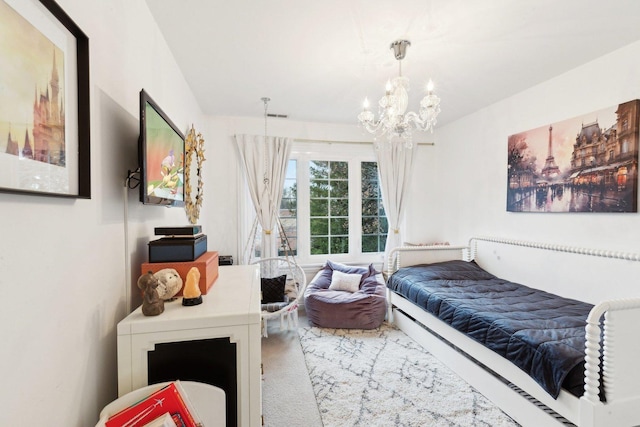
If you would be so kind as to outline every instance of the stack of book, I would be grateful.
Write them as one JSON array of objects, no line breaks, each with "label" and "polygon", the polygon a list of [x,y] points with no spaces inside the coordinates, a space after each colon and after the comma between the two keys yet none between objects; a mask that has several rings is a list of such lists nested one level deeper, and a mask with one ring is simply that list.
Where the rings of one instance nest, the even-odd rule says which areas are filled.
[{"label": "stack of book", "polygon": [[164,237],[149,242],[149,262],[153,263],[168,262],[183,262],[194,261],[207,251],[207,236],[202,233],[202,228],[199,224],[189,226],[167,227],[155,227],[155,235]]},{"label": "stack of book", "polygon": [[104,424],[105,427],[203,427],[202,423],[182,386],[179,381],[174,381],[156,391],[140,401],[108,417]]}]

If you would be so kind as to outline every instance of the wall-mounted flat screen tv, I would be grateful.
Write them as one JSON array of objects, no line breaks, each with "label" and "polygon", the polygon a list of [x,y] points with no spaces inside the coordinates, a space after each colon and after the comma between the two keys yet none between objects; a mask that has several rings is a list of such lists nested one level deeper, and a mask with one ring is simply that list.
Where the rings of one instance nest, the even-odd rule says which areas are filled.
[{"label": "wall-mounted flat screen tv", "polygon": [[184,179],[185,137],[159,106],[153,100],[143,88],[140,93],[140,127],[139,150],[139,164],[141,176],[140,195],[141,202],[145,204],[165,206],[184,206]]}]

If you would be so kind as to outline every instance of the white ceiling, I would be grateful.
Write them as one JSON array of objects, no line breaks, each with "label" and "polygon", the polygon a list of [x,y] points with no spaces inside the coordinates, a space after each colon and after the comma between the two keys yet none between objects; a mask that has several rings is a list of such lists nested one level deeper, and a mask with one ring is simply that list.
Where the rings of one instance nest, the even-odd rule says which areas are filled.
[{"label": "white ceiling", "polygon": [[411,82],[409,110],[417,110],[427,79],[432,78],[442,102],[441,124],[454,120],[640,39],[640,1],[635,0],[238,0],[146,0],[148,5],[205,114],[212,115],[261,117],[264,112],[261,97],[270,97],[269,113],[289,115],[292,120],[355,124],[365,95],[375,103],[383,93],[386,80],[398,74],[398,64],[389,48],[391,41],[402,38],[412,41],[401,69]]}]

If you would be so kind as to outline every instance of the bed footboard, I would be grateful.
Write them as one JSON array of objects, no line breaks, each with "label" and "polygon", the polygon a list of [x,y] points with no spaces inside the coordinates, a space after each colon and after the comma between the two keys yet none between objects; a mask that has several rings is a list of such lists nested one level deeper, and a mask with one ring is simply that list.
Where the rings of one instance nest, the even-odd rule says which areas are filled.
[{"label": "bed footboard", "polygon": [[[640,412],[637,408],[640,404],[640,371],[637,360],[640,353],[640,334],[638,330],[640,321],[640,297],[602,302],[594,307],[587,318],[585,360],[585,393],[581,399],[580,425],[585,427],[611,425],[640,425]],[[599,391],[601,378],[604,384],[606,403],[600,402]],[[600,322],[604,315],[604,334],[601,334]],[[600,354],[603,354],[602,373],[600,373]]]}]

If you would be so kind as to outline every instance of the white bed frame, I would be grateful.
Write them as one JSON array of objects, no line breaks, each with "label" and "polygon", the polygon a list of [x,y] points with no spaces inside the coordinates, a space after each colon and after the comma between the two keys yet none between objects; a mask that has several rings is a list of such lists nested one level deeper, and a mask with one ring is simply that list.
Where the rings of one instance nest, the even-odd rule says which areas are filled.
[{"label": "white bed frame", "polygon": [[[580,399],[563,390],[555,400],[530,377],[515,365],[393,292],[389,293],[390,309],[389,318],[402,330],[418,342],[523,426],[553,426],[574,424],[583,427],[640,426],[640,307],[640,255],[489,237],[473,237],[467,246],[444,246],[404,247],[393,249],[389,257],[389,274],[401,267],[427,262],[436,262],[455,259],[474,260],[484,269],[501,278],[557,294],[595,304],[588,317],[586,326],[585,373],[585,393]],[[604,383],[606,402],[599,401],[598,393],[601,377]],[[605,318],[604,327],[604,342],[600,342],[599,320],[604,313]],[[601,345],[604,353],[603,372],[600,376],[599,355]]]}]

